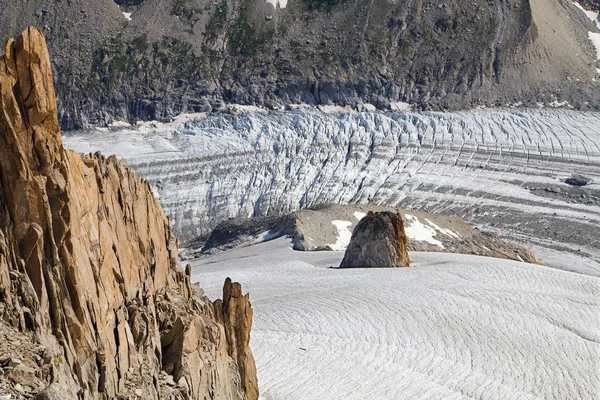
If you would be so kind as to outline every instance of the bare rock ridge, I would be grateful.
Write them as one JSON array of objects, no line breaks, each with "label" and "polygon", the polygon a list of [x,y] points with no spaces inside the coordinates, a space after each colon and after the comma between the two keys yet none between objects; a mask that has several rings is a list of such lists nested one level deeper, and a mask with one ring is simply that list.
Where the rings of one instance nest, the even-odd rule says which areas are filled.
[{"label": "bare rock ridge", "polygon": [[241,285],[236,282],[232,282],[230,278],[227,278],[223,290],[223,301],[219,299],[215,301],[215,306],[219,322],[224,325],[231,356],[237,363],[240,368],[240,376],[243,387],[248,398],[258,398],[258,394],[256,382],[256,369],[253,356],[248,345],[250,338],[250,333],[252,325],[252,318],[253,312],[249,300],[249,294],[243,295]]},{"label": "bare rock ridge", "polygon": [[[503,239],[495,234],[475,229],[459,217],[398,208],[373,205],[348,205],[320,204],[283,216],[273,216],[230,219],[222,222],[214,229],[206,242],[202,251],[206,253],[211,253],[264,240],[269,240],[281,237],[290,237],[294,250],[311,251],[334,250],[332,244],[340,239],[339,229],[334,222],[339,221],[347,223],[344,229],[352,233],[368,211],[379,212],[386,212],[400,215],[407,238],[406,244],[408,251],[443,252],[469,254],[513,260],[543,265],[545,263],[527,248]],[[198,243],[192,243],[191,247],[195,247]]]},{"label": "bare rock ridge", "polygon": [[367,215],[360,221],[354,230],[340,267],[341,268],[386,267],[410,267],[410,260],[407,249],[407,239],[402,218],[398,213],[369,211]]},{"label": "bare rock ridge", "polygon": [[113,156],[106,158],[99,154],[84,155],[63,149],[49,57],[44,38],[38,29],[28,28],[20,37],[7,43],[5,55],[0,61],[0,332],[15,331],[5,336],[25,335],[39,345],[44,356],[22,359],[30,374],[2,374],[0,389],[28,384],[34,395],[44,385],[53,384],[38,398],[49,398],[58,391],[61,398],[104,399],[112,398],[233,399],[257,399],[257,383],[253,356],[248,346],[252,315],[248,294],[242,297],[240,284],[226,283],[223,302],[211,303],[190,280],[191,270],[182,271],[177,262],[177,240],[171,233],[168,220],[146,181],[136,177],[123,161]]}]

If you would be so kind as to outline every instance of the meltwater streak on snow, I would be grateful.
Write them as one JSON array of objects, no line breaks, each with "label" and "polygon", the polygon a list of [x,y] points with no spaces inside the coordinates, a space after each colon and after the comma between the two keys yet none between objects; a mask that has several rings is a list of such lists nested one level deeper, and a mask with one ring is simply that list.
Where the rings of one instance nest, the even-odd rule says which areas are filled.
[{"label": "meltwater streak on snow", "polygon": [[430,226],[423,224],[416,216],[405,214],[405,231],[408,238],[418,241],[423,241],[431,244],[436,245],[443,249],[444,247],[441,241],[434,238],[437,234],[436,230]]},{"label": "meltwater streak on snow", "polygon": [[[589,187],[600,189],[600,113],[553,110],[482,110],[456,113],[391,114],[359,113],[326,114],[306,111],[272,112],[243,112],[236,116],[218,114],[176,126],[146,124],[140,134],[130,131],[64,136],[64,145],[82,152],[100,151],[125,157],[129,166],[153,185],[177,235],[184,240],[208,233],[219,222],[231,217],[285,213],[321,203],[370,203],[458,215],[478,227],[541,247],[571,252],[585,260],[587,271],[594,268],[600,276],[600,244],[597,240],[597,227],[600,223],[600,207],[591,196],[565,196],[571,188],[563,182],[575,171],[589,176],[598,182]],[[556,187],[564,192],[548,196],[544,188]]]},{"label": "meltwater streak on snow", "polygon": [[256,358],[261,397],[270,400],[386,400],[409,399],[435,400],[462,399],[500,400],[515,399],[594,399],[600,391],[600,382],[597,378],[600,356],[600,307],[598,278],[515,262],[472,256],[436,253],[410,253],[416,267],[395,269],[330,269],[340,263],[343,252],[293,252],[288,241],[277,239],[271,242],[195,260],[191,280],[200,283],[210,298],[220,297],[223,280],[228,277],[241,282],[250,295],[255,314],[250,344]]}]

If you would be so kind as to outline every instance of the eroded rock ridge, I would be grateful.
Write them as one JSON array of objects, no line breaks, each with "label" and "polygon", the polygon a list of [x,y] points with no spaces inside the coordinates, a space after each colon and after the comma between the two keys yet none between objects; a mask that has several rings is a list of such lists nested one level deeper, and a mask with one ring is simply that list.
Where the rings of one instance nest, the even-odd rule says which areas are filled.
[{"label": "eroded rock ridge", "polygon": [[[241,296],[240,284],[226,284],[224,302],[211,303],[190,280],[191,269],[181,270],[177,262],[177,240],[171,233],[168,220],[146,181],[136,177],[123,160],[96,154],[84,155],[64,150],[58,125],[57,108],[49,57],[44,38],[40,31],[30,27],[19,37],[8,42],[5,55],[0,62],[0,325],[18,335],[25,335],[40,345],[40,356],[22,358],[28,372],[16,374],[14,368],[3,375],[3,387],[28,386],[35,395],[36,386],[54,384],[46,390],[46,398],[58,390],[63,398],[105,399],[110,398],[257,399],[257,384],[253,356],[248,346],[252,312],[248,296]],[[234,309],[220,304],[235,304]]]}]

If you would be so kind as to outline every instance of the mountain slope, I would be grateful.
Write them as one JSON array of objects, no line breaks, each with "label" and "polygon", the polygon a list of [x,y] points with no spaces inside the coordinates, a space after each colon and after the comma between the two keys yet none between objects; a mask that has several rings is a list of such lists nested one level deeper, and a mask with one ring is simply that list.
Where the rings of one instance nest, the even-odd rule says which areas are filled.
[{"label": "mountain slope", "polygon": [[150,0],[120,3],[133,14],[126,17],[115,3],[109,0],[56,2],[1,0],[0,41],[13,35],[30,24],[41,26],[48,37],[57,78],[61,127],[74,128],[113,120],[163,119],[182,112],[198,112],[222,107],[223,102],[277,107],[293,103],[359,105],[366,102],[385,110],[398,101],[409,102],[420,108],[462,108],[474,105],[566,101],[580,108],[599,108],[597,58],[587,33],[598,31],[579,9],[566,0],[503,0],[466,2],[457,0],[440,2],[428,0],[291,0],[282,7],[275,8],[264,0]]}]

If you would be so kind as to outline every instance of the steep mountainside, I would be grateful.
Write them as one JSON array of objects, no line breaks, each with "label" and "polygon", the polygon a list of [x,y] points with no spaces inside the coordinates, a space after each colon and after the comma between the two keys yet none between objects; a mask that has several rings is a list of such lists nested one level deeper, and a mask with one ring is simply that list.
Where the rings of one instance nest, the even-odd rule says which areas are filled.
[{"label": "steep mountainside", "polygon": [[[598,33],[597,27],[568,0],[499,0],[466,2],[458,0],[300,0],[279,1],[251,0],[110,0],[30,1],[0,0],[0,40],[11,37],[30,24],[40,26],[48,37],[57,78],[61,127],[70,129],[113,120],[164,119],[182,112],[197,112],[221,108],[224,102],[278,107],[296,103],[348,105],[359,108],[365,102],[386,110],[401,100],[422,108],[458,108],[479,105],[568,101],[577,108],[600,108],[598,58],[588,32]],[[595,1],[585,5],[593,9]]]},{"label": "steep mountainside", "polygon": [[[252,316],[248,295],[242,296],[240,285],[226,281],[223,300],[211,303],[197,286],[191,286],[189,267],[185,274],[177,264],[177,240],[171,233],[168,221],[147,182],[136,177],[123,161],[97,154],[83,155],[63,149],[48,53],[42,33],[30,27],[16,41],[10,40],[0,65],[0,333],[5,338],[0,343],[0,394],[30,397],[49,383],[55,383],[37,398],[85,399],[131,398],[166,399],[258,399],[253,356],[248,347]],[[32,347],[19,352],[24,342]]]}]

